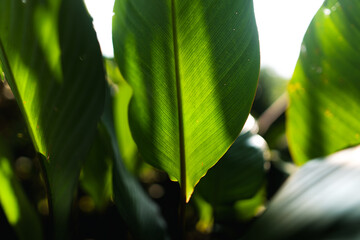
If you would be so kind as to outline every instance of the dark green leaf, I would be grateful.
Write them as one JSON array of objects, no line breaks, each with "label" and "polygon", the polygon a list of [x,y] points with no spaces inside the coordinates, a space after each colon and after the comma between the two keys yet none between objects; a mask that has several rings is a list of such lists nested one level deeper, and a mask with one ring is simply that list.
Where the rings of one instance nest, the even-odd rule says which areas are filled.
[{"label": "dark green leaf", "polygon": [[98,131],[97,133],[88,157],[82,169],[80,181],[81,185],[84,189],[91,197],[94,200],[95,206],[98,210],[102,210],[106,205],[109,201],[112,195],[112,156],[110,155],[109,146],[107,146],[101,135],[103,135],[102,131],[106,131],[98,126]]},{"label": "dark green leaf", "polygon": [[[203,196],[205,200],[209,202],[213,205],[219,205],[233,203],[238,200],[250,198],[258,192],[264,181],[265,175],[265,171],[264,167],[266,154],[268,154],[268,149],[265,140],[260,136],[251,132],[251,126],[249,130],[245,127],[243,131],[227,152],[214,167],[209,170],[205,177],[201,179],[196,189]],[[250,115],[249,120],[254,122],[254,119]]]}]

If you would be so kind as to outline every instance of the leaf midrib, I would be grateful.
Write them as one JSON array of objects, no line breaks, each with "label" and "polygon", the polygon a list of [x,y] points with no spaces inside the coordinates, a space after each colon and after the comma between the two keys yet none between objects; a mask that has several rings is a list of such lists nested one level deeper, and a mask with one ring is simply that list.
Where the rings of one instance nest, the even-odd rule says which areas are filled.
[{"label": "leaf midrib", "polygon": [[177,32],[176,11],[175,4],[175,0],[171,0],[172,29],[173,37],[174,58],[176,87],[177,101],[179,132],[180,168],[180,174],[181,196],[181,201],[182,203],[186,202],[186,168],[185,149],[184,130],[183,115],[182,96],[181,83],[179,67],[179,60]]}]

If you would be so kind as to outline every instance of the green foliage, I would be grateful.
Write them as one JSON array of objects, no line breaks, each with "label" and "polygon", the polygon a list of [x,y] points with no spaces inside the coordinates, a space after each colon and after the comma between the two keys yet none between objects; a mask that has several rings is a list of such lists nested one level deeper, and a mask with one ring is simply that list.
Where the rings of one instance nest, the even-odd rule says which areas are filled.
[{"label": "green foliage", "polygon": [[186,199],[190,198],[194,187],[207,170],[215,164],[235,140],[247,118],[254,96],[259,70],[259,46],[252,1],[225,1],[220,4],[216,1],[156,1],[132,0],[124,1],[115,1],[113,25],[113,36],[115,56],[124,77],[133,88],[134,94],[129,110],[130,126],[135,141],[143,158],[152,165],[167,172],[171,177],[179,181],[186,192]]},{"label": "green foliage", "polygon": [[111,151],[105,141],[103,141],[102,137],[104,129],[99,126],[88,157],[85,162],[81,172],[80,181],[82,188],[90,195],[94,202],[97,209],[101,210],[105,208],[110,200],[112,193],[112,162]]},{"label": "green foliage", "polygon": [[43,239],[43,234],[39,216],[38,216],[23,190],[20,183],[16,177],[11,165],[11,161],[9,159],[9,153],[7,153],[6,145],[0,137],[0,184],[1,188],[0,195],[0,204],[3,206],[8,222],[14,227],[19,239],[23,240],[28,239]]},{"label": "green foliage", "polygon": [[166,225],[160,213],[158,206],[146,195],[141,187],[134,177],[129,173],[127,171],[122,161],[119,149],[113,121],[113,117],[111,101],[109,93],[108,92],[105,111],[102,117],[102,123],[105,129],[103,138],[103,142],[111,146],[114,160],[113,167],[113,191],[116,205],[120,213],[131,229],[134,235],[141,239],[159,240],[168,239],[166,229]]},{"label": "green foliage", "polygon": [[360,4],[356,1],[331,0],[324,3],[314,18],[304,38],[299,59],[292,79],[288,87],[290,98],[290,104],[287,121],[287,133],[292,156],[297,163],[302,164],[312,158],[324,156],[345,148],[356,145],[360,143],[359,120],[357,114],[360,110],[360,82],[358,81],[360,74],[358,67],[360,63],[360,49],[358,45],[360,38],[360,19],[358,15]]},{"label": "green foliage", "polygon": [[250,115],[248,122],[254,125],[247,129],[245,127],[240,135],[230,148],[214,167],[209,170],[205,177],[201,179],[196,189],[203,198],[214,206],[234,203],[236,201],[250,198],[258,192],[263,183],[265,176],[265,171],[264,167],[265,163],[265,158],[268,152],[267,145],[264,139],[260,136],[256,134],[256,130],[257,126],[253,118]]},{"label": "green foliage", "polygon": [[132,89],[128,84],[123,78],[114,60],[106,59],[105,63],[108,77],[108,81],[110,81],[112,96],[114,120],[114,125],[116,134],[119,144],[119,149],[121,153],[121,156],[126,166],[130,171],[134,173],[138,171],[139,166],[139,161],[137,151],[137,147],[132,137],[129,125],[128,116],[128,108],[132,95]]},{"label": "green foliage", "polygon": [[97,123],[103,108],[105,80],[101,54],[94,30],[91,25],[91,20],[86,11],[82,1],[78,0],[50,1],[19,1],[5,0],[0,2],[0,58],[5,75],[26,121],[36,150],[41,156],[44,173],[48,187],[50,201],[54,217],[56,238],[61,239],[66,237],[68,221],[71,205],[76,188],[81,166],[90,147]]},{"label": "green foliage", "polygon": [[[287,96],[283,94],[284,80],[263,69],[253,111],[260,119],[248,118],[259,75],[259,47],[252,0],[217,1],[185,0],[116,0],[113,21],[113,39],[116,59],[103,59],[91,21],[82,0],[0,0],[0,164],[0,229],[5,218],[20,239],[106,239],[108,235],[123,239],[289,239],[358,238],[359,210],[359,147],[343,150],[360,142],[357,113],[360,105],[358,85],[360,5],[357,1],[326,0],[314,18],[305,36],[297,66],[288,88],[290,103],[286,116]],[[26,158],[34,167],[34,172],[24,179],[19,160]],[[158,171],[143,163],[143,159],[153,165]],[[194,198],[184,207],[194,190]],[[0,231],[1,240],[9,232]],[[292,162],[305,165],[298,168]],[[145,165],[148,171],[138,171]],[[290,175],[289,180],[283,185],[284,179]]]}]

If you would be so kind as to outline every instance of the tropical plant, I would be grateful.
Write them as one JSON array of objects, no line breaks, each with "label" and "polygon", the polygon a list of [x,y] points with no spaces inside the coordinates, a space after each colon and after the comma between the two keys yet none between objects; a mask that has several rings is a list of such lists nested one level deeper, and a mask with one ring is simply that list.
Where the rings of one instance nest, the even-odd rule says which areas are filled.
[{"label": "tropical plant", "polygon": [[113,26],[114,59],[107,59],[102,56],[92,21],[82,0],[0,0],[0,72],[1,76],[0,113],[0,226],[2,237],[24,239],[107,239],[114,236],[127,239],[238,239],[357,238],[360,233],[356,227],[360,221],[358,186],[360,182],[359,150],[360,136],[357,113],[360,107],[358,89],[360,51],[357,43],[360,38],[359,1],[326,0],[312,21],[304,38],[295,72],[288,86],[289,104],[286,93],[281,92],[283,82],[272,80],[263,72],[261,82],[263,98],[258,94],[253,112],[257,119],[249,115],[258,81],[260,68],[260,51],[252,0],[217,1],[213,0],[115,0]]}]

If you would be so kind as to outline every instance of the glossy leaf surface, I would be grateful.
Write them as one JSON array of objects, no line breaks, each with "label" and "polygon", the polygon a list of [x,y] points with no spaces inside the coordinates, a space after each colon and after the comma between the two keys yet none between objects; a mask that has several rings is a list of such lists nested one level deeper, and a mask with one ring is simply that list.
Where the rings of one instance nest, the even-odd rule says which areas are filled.
[{"label": "glossy leaf surface", "polygon": [[55,219],[55,230],[56,238],[61,239],[66,238],[67,221],[79,174],[81,165],[90,147],[103,106],[105,80],[101,54],[91,20],[84,6],[83,1],[77,0],[26,1],[16,0],[1,0],[0,5],[0,59],[5,76],[14,94],[26,121],[36,149],[42,157],[45,175],[49,185],[49,196]]},{"label": "glossy leaf surface", "polygon": [[[230,204],[242,199],[246,199],[250,198],[257,193],[264,182],[265,176],[265,171],[264,167],[265,161],[265,157],[268,152],[267,144],[263,138],[255,133],[251,133],[251,128],[247,130],[244,126],[244,129],[238,138],[226,153],[219,161],[216,165],[209,170],[205,177],[202,178],[196,188],[199,194],[204,197],[205,200],[214,205]],[[255,120],[250,115],[250,122]]]},{"label": "glossy leaf surface", "polygon": [[358,147],[339,152],[328,157],[311,161],[305,164],[300,170],[290,177],[269,205],[264,215],[257,220],[251,229],[246,239],[329,239],[358,239],[360,235],[358,226],[360,223],[360,195],[358,189],[360,182],[360,150]]},{"label": "glossy leaf surface", "polygon": [[219,1],[213,0],[204,1],[198,0],[168,0],[164,1],[150,0],[116,0],[114,9],[115,15],[113,19],[113,39],[115,55],[122,74],[132,87],[134,96],[130,104],[129,117],[132,134],[142,156],[150,164],[165,171],[173,178],[177,179],[186,190],[186,196],[189,198],[197,182],[220,158],[236,139],[248,115],[254,95],[259,72],[259,45],[252,0]]},{"label": "glossy leaf surface", "polygon": [[291,152],[296,162],[301,164],[310,159],[327,155],[337,151],[360,143],[360,126],[359,122],[360,102],[360,72],[359,68],[360,62],[360,18],[359,14],[360,8],[360,2],[356,1],[337,0],[327,0],[317,13],[309,27],[304,39],[301,49],[301,53],[292,79],[288,87],[290,99],[290,105],[287,114],[287,133]]}]

